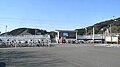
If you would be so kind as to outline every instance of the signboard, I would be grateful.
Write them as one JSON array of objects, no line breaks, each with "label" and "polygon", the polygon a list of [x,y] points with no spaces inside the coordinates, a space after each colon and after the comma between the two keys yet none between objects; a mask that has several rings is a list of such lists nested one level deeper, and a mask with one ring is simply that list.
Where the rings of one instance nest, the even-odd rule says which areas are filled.
[{"label": "signboard", "polygon": [[118,42],[118,37],[112,37],[112,42]]},{"label": "signboard", "polygon": [[105,39],[106,42],[111,42],[111,37],[109,36],[108,35]]},{"label": "signboard", "polygon": [[118,37],[113,37],[107,36],[105,39],[106,42],[118,42]]}]

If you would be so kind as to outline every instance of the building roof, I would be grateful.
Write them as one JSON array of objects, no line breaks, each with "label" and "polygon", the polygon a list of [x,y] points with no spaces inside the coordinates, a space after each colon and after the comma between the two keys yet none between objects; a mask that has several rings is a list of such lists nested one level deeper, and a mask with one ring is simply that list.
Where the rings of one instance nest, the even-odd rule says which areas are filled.
[{"label": "building roof", "polygon": [[77,32],[74,30],[54,30],[60,32],[62,31],[63,32]]}]

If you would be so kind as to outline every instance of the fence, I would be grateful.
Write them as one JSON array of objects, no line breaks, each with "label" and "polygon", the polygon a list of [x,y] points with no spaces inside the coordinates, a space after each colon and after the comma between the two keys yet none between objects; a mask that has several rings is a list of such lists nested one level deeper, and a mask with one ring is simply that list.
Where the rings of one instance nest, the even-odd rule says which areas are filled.
[{"label": "fence", "polygon": [[2,39],[0,46],[1,47],[29,47],[42,46],[49,46],[51,42],[50,37],[49,35],[26,35],[22,36],[0,36],[1,41]]}]

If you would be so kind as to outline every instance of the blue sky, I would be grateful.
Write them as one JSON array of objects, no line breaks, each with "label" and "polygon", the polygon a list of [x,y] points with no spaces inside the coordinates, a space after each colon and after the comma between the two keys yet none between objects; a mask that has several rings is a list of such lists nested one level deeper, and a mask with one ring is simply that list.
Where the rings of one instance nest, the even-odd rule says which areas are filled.
[{"label": "blue sky", "polygon": [[94,24],[105,20],[112,19],[114,15],[115,16],[114,18],[120,17],[120,10],[119,8],[120,4],[120,0],[0,0],[0,30],[1,32],[5,32],[5,28],[6,24],[8,27],[8,31],[10,31],[17,28],[24,27],[33,28],[37,28],[47,30],[49,31],[57,29],[64,29],[73,30],[77,28],[82,28],[93,25]]}]

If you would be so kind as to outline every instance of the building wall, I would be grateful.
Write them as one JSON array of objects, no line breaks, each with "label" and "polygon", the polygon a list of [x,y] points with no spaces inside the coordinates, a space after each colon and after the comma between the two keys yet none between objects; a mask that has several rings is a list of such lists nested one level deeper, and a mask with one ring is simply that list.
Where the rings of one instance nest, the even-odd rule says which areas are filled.
[{"label": "building wall", "polygon": [[57,34],[56,38],[55,38],[57,43],[61,42],[62,38],[66,40],[66,43],[71,42],[69,41],[73,42],[71,41],[76,41],[77,37],[76,39],[76,32],[75,31],[63,30],[56,30]]},{"label": "building wall", "polygon": [[5,42],[7,42],[7,40],[13,41],[11,40],[20,41],[28,41],[32,40],[32,41],[45,40],[50,40],[50,36],[48,35],[26,35],[22,36],[0,36],[0,40],[1,39]]},{"label": "building wall", "polygon": [[60,31],[59,34],[59,38],[64,37],[66,37],[66,39],[76,39],[76,32],[70,31]]}]

